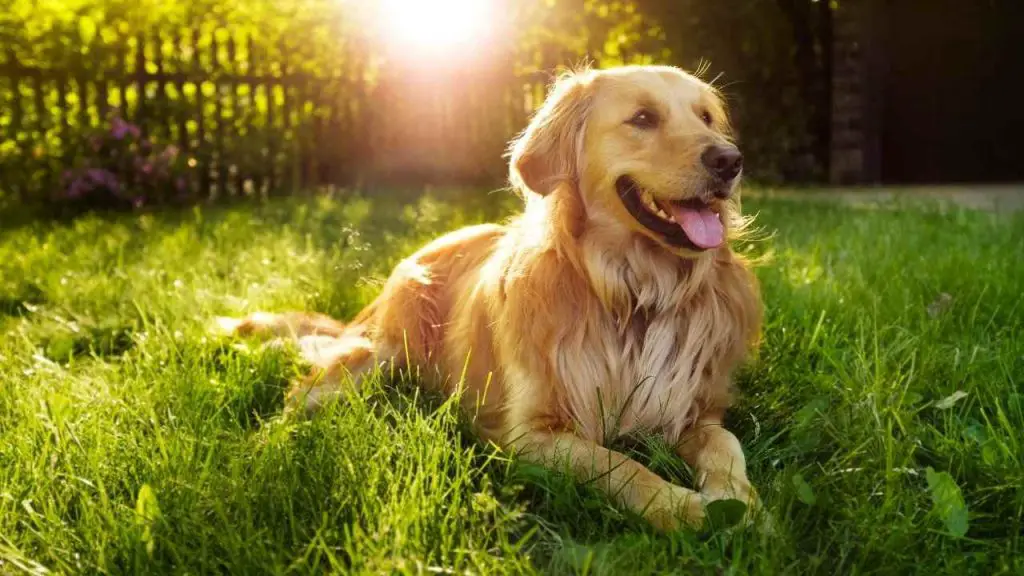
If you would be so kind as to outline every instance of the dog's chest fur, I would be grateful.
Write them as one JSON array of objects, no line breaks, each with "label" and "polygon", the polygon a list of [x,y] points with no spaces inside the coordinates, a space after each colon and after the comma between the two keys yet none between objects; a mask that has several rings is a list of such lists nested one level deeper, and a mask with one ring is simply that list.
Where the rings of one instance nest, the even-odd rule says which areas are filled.
[{"label": "dog's chest fur", "polygon": [[552,352],[558,379],[566,384],[561,408],[572,421],[578,433],[600,442],[638,430],[662,431],[669,440],[677,438],[716,397],[727,393],[729,364],[736,353],[736,319],[727,295],[715,290],[707,278],[715,272],[711,259],[680,267],[677,261],[663,261],[645,250],[630,251],[626,259],[607,260],[609,252],[597,250],[588,255],[586,263],[594,300],[583,305],[588,311],[580,315],[580,322],[567,327]]}]

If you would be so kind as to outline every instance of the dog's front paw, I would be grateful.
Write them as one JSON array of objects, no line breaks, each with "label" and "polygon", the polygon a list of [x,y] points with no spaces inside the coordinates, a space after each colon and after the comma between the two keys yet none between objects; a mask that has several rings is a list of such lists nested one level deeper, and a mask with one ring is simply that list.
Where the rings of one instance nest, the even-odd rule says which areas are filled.
[{"label": "dog's front paw", "polygon": [[749,525],[751,521],[751,507],[742,501],[735,499],[718,499],[716,500],[705,501],[705,526],[711,530],[723,530],[742,525]]},{"label": "dog's front paw", "polygon": [[232,336],[239,335],[240,329],[243,324],[243,319],[219,316],[212,320],[207,328],[208,332],[217,336]]},{"label": "dog's front paw", "polygon": [[748,482],[738,481],[720,484],[712,483],[706,483],[701,492],[709,520],[720,522],[726,522],[729,526],[739,524],[746,526],[752,525],[756,519],[764,516],[763,505],[757,492]]},{"label": "dog's front paw", "polygon": [[643,515],[652,526],[663,532],[670,532],[684,528],[697,529],[703,524],[705,517],[705,503],[703,498],[700,494],[687,489],[673,485],[659,493],[644,509]]},{"label": "dog's front paw", "polygon": [[281,323],[277,315],[260,312],[256,312],[243,318],[225,317],[215,317],[210,328],[215,334],[243,337],[255,336],[259,337],[276,335],[278,325]]}]

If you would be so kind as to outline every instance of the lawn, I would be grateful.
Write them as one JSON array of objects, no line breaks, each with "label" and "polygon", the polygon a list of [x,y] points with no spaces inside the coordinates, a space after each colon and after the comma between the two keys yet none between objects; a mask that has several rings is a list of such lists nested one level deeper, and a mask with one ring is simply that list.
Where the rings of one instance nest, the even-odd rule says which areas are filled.
[{"label": "lawn", "polygon": [[[513,462],[473,440],[451,402],[424,397],[404,380],[381,374],[357,400],[332,406],[316,420],[292,424],[278,419],[285,381],[300,368],[287,352],[235,346],[206,335],[211,317],[257,310],[309,309],[347,318],[372,297],[392,264],[442,230],[497,217],[514,205],[501,195],[478,194],[472,201],[302,198],[255,206],[111,217],[92,216],[61,224],[23,222],[0,233],[0,573],[96,572],[107,573],[540,573],[1024,574],[1024,263],[1024,218],[913,207],[852,208],[778,200],[747,202],[746,211],[757,211],[765,237],[740,249],[771,258],[758,270],[767,304],[765,343],[758,358],[738,376],[743,396],[730,419],[748,454],[750,474],[774,520],[772,531],[762,527],[659,535],[591,490],[559,475]],[[687,482],[689,473],[657,443],[640,438],[621,443],[662,474]]]}]

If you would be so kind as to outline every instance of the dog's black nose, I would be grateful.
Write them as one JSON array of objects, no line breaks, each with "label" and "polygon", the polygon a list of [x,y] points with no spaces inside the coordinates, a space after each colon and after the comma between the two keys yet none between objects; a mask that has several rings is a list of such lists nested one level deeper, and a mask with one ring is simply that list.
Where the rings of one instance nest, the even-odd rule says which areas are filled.
[{"label": "dog's black nose", "polygon": [[726,182],[733,180],[738,175],[742,168],[743,157],[739,149],[731,145],[710,145],[703,153],[701,157],[702,162],[707,169],[714,175]]}]

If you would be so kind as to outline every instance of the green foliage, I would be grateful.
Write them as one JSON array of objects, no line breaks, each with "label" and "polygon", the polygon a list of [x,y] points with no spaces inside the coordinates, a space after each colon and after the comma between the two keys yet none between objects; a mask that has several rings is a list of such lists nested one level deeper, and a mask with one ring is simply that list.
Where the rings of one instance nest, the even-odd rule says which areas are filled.
[{"label": "green foliage", "polygon": [[[393,97],[407,95],[410,89],[400,82],[404,65],[389,61],[360,14],[360,2],[331,0],[203,0],[196,2],[105,0],[44,1],[10,0],[0,16],[0,69],[35,70],[35,75],[0,73],[0,197],[49,198],[57,185],[53,177],[71,164],[77,151],[71,144],[102,121],[108,107],[117,107],[155,137],[177,141],[197,158],[201,171],[212,174],[206,188],[227,187],[220,174],[251,176],[279,188],[294,184],[296,173],[312,160],[330,169],[332,183],[355,181],[366,168],[367,149],[377,140],[391,139],[382,126],[397,113],[395,101],[384,107],[376,90],[391,77]],[[480,88],[489,103],[462,110],[482,126],[493,126],[482,154],[497,165],[502,141],[520,129],[527,116],[520,102],[538,105],[552,70],[586,61],[602,66],[635,63],[670,63],[701,72],[720,87],[731,103],[739,136],[748,157],[748,176],[764,181],[821,179],[827,158],[830,7],[801,0],[758,0],[740,3],[638,0],[526,0],[502,3],[506,37],[492,41],[502,47],[486,65],[502,81]],[[132,79],[141,71],[186,80],[140,86]]]},{"label": "green foliage", "polygon": [[832,8],[827,1],[791,0],[749,0],[741,2],[708,2],[696,0],[646,0],[640,4],[671,33],[667,39],[672,61],[690,69],[705,69],[705,76],[721,89],[730,104],[738,134],[754,177],[765,182],[817,181],[824,177],[831,109],[829,100]]},{"label": "green foliage", "polygon": [[517,4],[513,9],[515,26],[514,41],[517,70],[519,74],[544,72],[586,61],[602,67],[630,64],[664,63],[669,61],[670,54],[665,45],[666,36],[660,25],[645,15],[636,1],[562,0],[528,0]]},{"label": "green foliage", "polygon": [[80,152],[74,156],[77,166],[63,173],[61,190],[50,200],[55,208],[69,212],[100,208],[125,209],[195,202],[198,185],[194,158],[186,157],[177,146],[153,141],[149,136],[142,133],[139,127],[114,114],[109,126],[93,134],[79,146]]},{"label": "green foliage", "polygon": [[[393,264],[434,235],[462,224],[497,219],[517,205],[514,199],[477,190],[434,190],[429,197],[373,189],[365,197],[288,199],[237,209],[211,208],[111,217],[88,216],[66,224],[23,221],[0,232],[0,471],[0,572],[219,573],[545,573],[560,574],[753,573],[1020,574],[1024,528],[1024,393],[1024,318],[1021,299],[1024,269],[1007,264],[1007,255],[1024,253],[1024,222],[1021,217],[888,206],[853,208],[746,199],[770,237],[739,249],[774,257],[758,270],[767,305],[764,347],[757,361],[739,376],[740,402],[728,417],[747,454],[751,477],[770,515],[770,523],[705,533],[657,534],[593,489],[539,468],[517,464],[473,440],[452,403],[418,393],[406,381],[383,374],[372,377],[364,393],[307,423],[287,423],[279,418],[284,387],[301,369],[289,353],[213,341],[205,331],[211,317],[257,310],[313,309],[348,319],[376,294]],[[642,438],[621,447],[666,477],[689,483],[686,467],[655,439]],[[931,305],[943,293],[951,298],[940,313]]]},{"label": "green foliage", "polygon": [[[11,6],[0,15],[0,30],[6,31],[5,46],[24,65],[46,67],[72,67],[92,73],[119,69],[141,37],[161,36],[160,54],[169,58],[162,63],[170,71],[186,69],[190,51],[177,51],[169,42],[186,36],[191,49],[201,53],[201,59],[207,64],[214,54],[210,51],[215,41],[221,45],[220,58],[227,58],[226,45],[230,40],[238,44],[235,63],[242,65],[246,61],[249,38],[267,61],[269,67],[280,66],[283,52],[299,50],[303,58],[296,60],[302,72],[314,74],[333,72],[356,56],[349,48],[357,37],[353,31],[354,23],[346,17],[338,2],[326,0],[291,0],[285,3],[262,0],[202,0],[195,2],[162,2],[155,0],[84,0],[35,2],[30,0],[11,0]],[[198,41],[193,44],[189,37],[197,31]],[[146,56],[148,61],[154,61],[155,50]]]},{"label": "green foliage", "polygon": [[951,475],[946,472],[937,472],[929,466],[926,470],[926,477],[934,508],[933,509],[943,522],[950,534],[956,537],[964,537],[968,530],[968,511],[960,489]]},{"label": "green foliage", "polygon": [[[191,3],[106,0],[77,0],[73,2],[33,2],[14,0],[11,9],[0,12],[0,135],[0,200],[16,195],[21,201],[52,199],[60,183],[53,177],[82,159],[80,144],[115,108],[155,139],[174,142],[197,159],[198,169],[204,173],[204,193],[221,196],[242,194],[241,177],[275,181],[277,187],[292,184],[301,145],[355,163],[352,146],[338,145],[337,117],[327,118],[330,108],[355,111],[365,104],[375,80],[376,61],[360,45],[354,22],[341,10],[340,3],[323,0],[299,0],[288,2],[212,0]],[[359,139],[358,123],[349,121],[350,140]],[[328,133],[314,143],[313,125]],[[137,75],[144,72],[150,81],[142,85]]]},{"label": "green foliage", "polygon": [[792,484],[796,490],[797,498],[803,503],[812,506],[817,502],[817,500],[812,488],[806,481],[801,473],[795,473],[792,478]]}]

